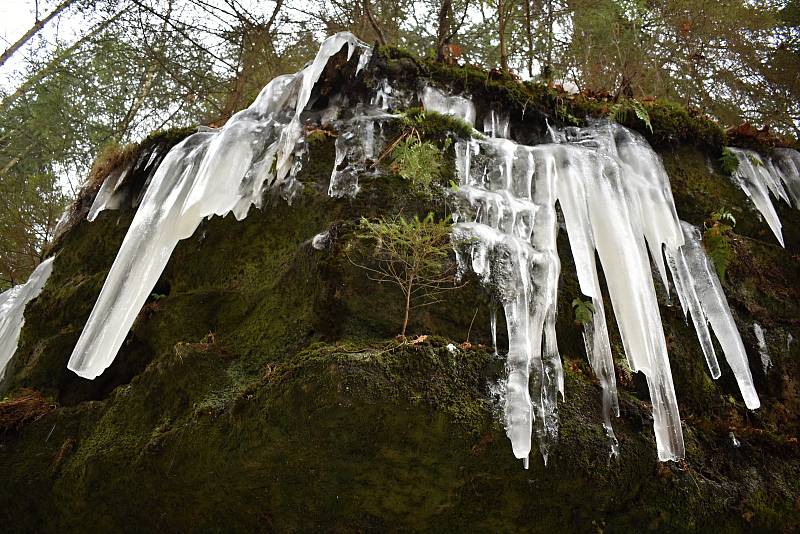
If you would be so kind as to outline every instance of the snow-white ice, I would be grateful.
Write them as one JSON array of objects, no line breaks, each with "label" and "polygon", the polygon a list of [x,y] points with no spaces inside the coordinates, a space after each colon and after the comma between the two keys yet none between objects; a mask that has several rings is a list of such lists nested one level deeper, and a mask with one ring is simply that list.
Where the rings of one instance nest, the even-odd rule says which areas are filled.
[{"label": "snow-white ice", "polygon": [[6,367],[16,351],[20,335],[24,322],[24,312],[29,302],[39,296],[52,272],[54,258],[51,257],[38,265],[25,284],[18,285],[0,294],[0,379],[4,378]]},{"label": "snow-white ice", "polygon": [[261,92],[251,106],[235,115],[220,130],[195,133],[173,148],[164,159],[152,179],[107,278],[99,297],[68,363],[68,367],[82,377],[93,378],[102,373],[115,358],[135,318],[158,279],[178,241],[190,237],[204,218],[232,212],[238,220],[245,217],[251,205],[261,207],[267,189],[290,200],[301,186],[294,177],[299,168],[297,154],[303,151],[301,114],[307,106],[314,86],[330,58],[346,46],[348,59],[359,49],[359,68],[363,67],[369,48],[349,33],[339,33],[325,40],[314,60],[299,73],[276,77]]},{"label": "snow-white ice", "polygon": [[433,87],[427,86],[423,90],[420,96],[423,105],[426,110],[454,116],[474,126],[476,114],[475,107],[470,99],[457,95],[451,96],[446,94],[440,90]]},{"label": "snow-white ice", "polygon": [[330,243],[330,236],[328,231],[324,231],[314,236],[312,240],[312,247],[317,250],[322,250],[328,247]]},{"label": "snow-white ice", "polygon": [[753,323],[753,329],[757,342],[759,354],[762,365],[762,369],[765,375],[772,364],[771,358],[765,337],[765,333],[761,326],[757,323]]},{"label": "snow-white ice", "polygon": [[[515,456],[524,460],[530,454],[532,433],[537,437],[544,460],[557,435],[557,394],[564,396],[563,377],[554,328],[556,287],[560,268],[555,243],[556,230],[555,207],[557,201],[563,213],[581,292],[591,299],[595,313],[583,332],[588,358],[603,390],[603,416],[612,455],[619,449],[610,423],[619,413],[614,370],[596,257],[602,266],[629,366],[645,375],[650,391],[659,459],[674,460],[684,457],[682,429],[649,258],[666,288],[670,287],[666,256],[685,311],[691,310],[713,376],[720,376],[707,323],[724,339],[722,344],[749,408],[758,406],[743,347],[715,274],[709,270],[702,246],[684,245],[685,229],[678,219],[668,178],[658,156],[640,135],[614,123],[597,123],[585,128],[550,129],[555,143],[528,147],[500,137],[459,142],[455,146],[459,184],[453,236],[462,270],[472,269],[505,310],[509,342],[504,403],[506,428]],[[490,117],[484,130],[491,135],[495,130]]]},{"label": "snow-white ice", "polygon": [[764,218],[779,242],[783,247],[782,225],[771,199],[770,195],[800,209],[800,153],[793,149],[783,148],[776,148],[772,157],[763,157],[755,151],[730,147],[728,149],[737,157],[739,164],[733,175],[734,179],[748,196]]}]

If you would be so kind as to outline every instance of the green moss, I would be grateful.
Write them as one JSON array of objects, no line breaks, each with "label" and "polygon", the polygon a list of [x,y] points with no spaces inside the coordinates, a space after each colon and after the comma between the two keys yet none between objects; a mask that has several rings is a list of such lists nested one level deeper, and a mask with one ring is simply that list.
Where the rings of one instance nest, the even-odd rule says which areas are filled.
[{"label": "green moss", "polygon": [[139,144],[142,147],[154,146],[159,144],[172,146],[178,143],[190,135],[197,132],[197,126],[189,126],[185,127],[179,127],[166,130],[158,130],[151,133]]},{"label": "green moss", "polygon": [[453,116],[443,114],[433,111],[427,111],[421,108],[410,108],[401,114],[401,127],[407,129],[412,128],[419,132],[422,138],[441,141],[452,136],[463,139],[468,139],[477,133],[470,125],[463,120]]},{"label": "green moss", "polygon": [[[521,118],[532,117],[536,119],[550,118],[557,123],[581,125],[589,118],[606,117],[612,110],[613,103],[580,95],[573,95],[537,82],[521,82],[508,74],[497,71],[488,72],[472,66],[453,66],[429,60],[414,59],[409,53],[390,47],[382,47],[379,51],[389,70],[396,74],[411,65],[415,72],[431,79],[439,84],[449,86],[454,92],[470,94],[477,105],[487,106],[493,103],[502,103],[502,108]],[[643,134],[655,146],[695,145],[719,155],[725,143],[725,133],[718,123],[677,103],[663,100],[644,102],[641,111],[646,111],[650,124],[642,118],[642,113],[626,113],[619,117],[623,124]]]}]

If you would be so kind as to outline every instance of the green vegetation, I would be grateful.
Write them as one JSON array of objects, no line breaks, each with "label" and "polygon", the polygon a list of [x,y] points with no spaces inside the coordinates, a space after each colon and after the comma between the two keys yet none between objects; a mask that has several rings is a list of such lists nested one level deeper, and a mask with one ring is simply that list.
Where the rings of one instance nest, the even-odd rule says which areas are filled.
[{"label": "green vegetation", "polygon": [[739,161],[735,154],[731,150],[724,148],[720,157],[718,161],[719,161],[720,168],[725,175],[732,176],[737,169],[739,165]]},{"label": "green vegetation", "polygon": [[638,119],[643,122],[646,127],[653,133],[653,129],[649,114],[643,103],[633,98],[623,98],[609,107],[609,117],[615,121],[621,123],[629,122],[631,112]]},{"label": "green vegetation", "polygon": [[583,326],[591,322],[595,311],[594,307],[591,301],[584,301],[579,298],[575,298],[572,302],[572,306],[574,313],[575,323]]},{"label": "green vegetation", "polygon": [[362,217],[356,237],[369,243],[374,246],[373,256],[378,262],[373,265],[353,262],[359,267],[366,270],[370,279],[381,283],[388,282],[395,285],[401,291],[404,301],[404,315],[400,335],[405,337],[411,309],[429,305],[439,302],[438,298],[443,292],[454,288],[453,270],[447,264],[450,247],[450,222],[446,219],[436,221],[433,213],[429,213],[423,220],[416,216],[412,219],[407,219],[401,216],[388,218],[383,217],[374,222]]},{"label": "green vegetation", "polygon": [[400,124],[407,131],[411,130],[419,134],[422,139],[443,141],[448,138],[456,138],[467,139],[475,135],[480,135],[466,122],[459,118],[449,115],[442,114],[434,111],[428,111],[421,108],[410,108],[400,115]]},{"label": "green vegetation", "polygon": [[431,142],[408,136],[398,143],[392,151],[392,162],[391,167],[392,171],[409,181],[414,189],[419,193],[430,196],[434,185],[440,181],[442,177],[443,160],[441,150]]},{"label": "green vegetation", "polygon": [[724,208],[720,208],[712,213],[708,221],[706,221],[703,242],[709,257],[714,265],[716,271],[721,281],[725,280],[727,269],[734,256],[734,251],[731,245],[731,235],[733,228],[736,224],[735,218],[729,211]]}]

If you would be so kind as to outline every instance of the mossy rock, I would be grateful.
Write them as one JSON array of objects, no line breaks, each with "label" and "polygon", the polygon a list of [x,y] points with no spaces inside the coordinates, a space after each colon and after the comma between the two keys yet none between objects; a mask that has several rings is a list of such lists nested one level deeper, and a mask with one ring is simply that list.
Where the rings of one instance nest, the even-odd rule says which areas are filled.
[{"label": "mossy rock", "polygon": [[[528,472],[513,458],[488,387],[503,374],[503,361],[493,355],[489,325],[490,300],[474,280],[448,294],[444,302],[413,314],[409,339],[395,339],[402,320],[402,301],[395,287],[373,283],[345,253],[360,218],[394,214],[447,216],[446,197],[419,198],[404,180],[388,173],[363,178],[358,197],[332,200],[327,194],[335,143],[328,135],[312,145],[300,177],[305,187],[290,206],[279,199],[242,220],[214,217],[178,246],[113,365],[96,381],[82,380],[64,367],[134,214],[130,206],[78,224],[58,243],[54,272],[40,297],[31,303],[7,387],[37,389],[59,406],[19,429],[0,434],[0,523],[4,532],[157,531],[554,531],[699,531],[791,531],[799,528],[800,458],[796,437],[800,431],[800,353],[798,311],[798,212],[782,211],[788,248],[780,249],[741,191],[718,167],[719,138],[701,119],[653,103],[651,116],[660,154],[669,173],[680,218],[699,225],[717,208],[733,209],[738,221],[732,241],[736,253],[723,283],[749,354],[762,409],[747,411],[727,364],[719,381],[710,380],[696,336],[677,305],[660,292],[661,311],[688,449],[685,463],[657,462],[647,389],[640,376],[618,368],[621,417],[613,422],[621,447],[620,458],[610,458],[602,426],[600,389],[586,361],[581,326],[576,324],[569,303],[581,296],[564,231],[557,238],[563,272],[559,282],[557,331],[566,374],[566,402],[559,401],[560,437],[546,464],[534,452]],[[542,89],[472,69],[438,66],[392,51],[369,69],[399,70],[414,87],[420,75],[485,96],[485,107],[500,102],[515,112],[512,128],[529,128],[531,141],[546,134],[543,118],[576,112],[578,105]],[[757,320],[765,329],[773,367],[761,370],[751,326]],[[617,324],[608,314],[614,359],[624,360]],[[313,235],[328,230],[331,244],[321,251],[310,246]],[[498,345],[506,346],[502,314],[498,314]],[[588,103],[586,112],[601,111],[602,103]],[[441,124],[434,138],[456,129]]]}]

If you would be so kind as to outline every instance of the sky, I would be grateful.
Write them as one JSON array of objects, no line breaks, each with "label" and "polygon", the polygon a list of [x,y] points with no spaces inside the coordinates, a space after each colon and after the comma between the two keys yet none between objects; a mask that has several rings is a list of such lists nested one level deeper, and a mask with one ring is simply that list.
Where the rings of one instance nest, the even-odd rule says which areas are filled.
[{"label": "sky", "polygon": [[[35,0],[0,0],[0,41],[2,50],[7,49],[9,45],[15,42],[31,28],[35,22]],[[0,68],[0,84],[6,91],[11,90],[16,85],[13,73],[25,66],[25,58],[30,52],[24,48],[11,57],[7,63]],[[60,33],[66,35],[67,30],[62,23],[70,18],[63,16],[51,21],[39,34],[50,42]],[[53,0],[39,0],[39,6],[40,18],[49,13],[58,2]]]}]

